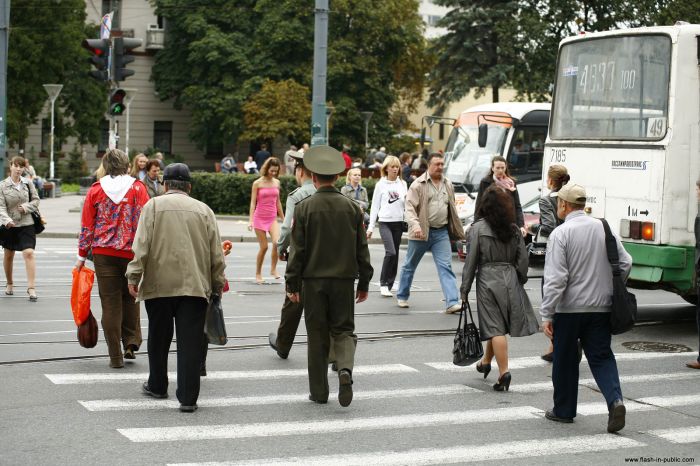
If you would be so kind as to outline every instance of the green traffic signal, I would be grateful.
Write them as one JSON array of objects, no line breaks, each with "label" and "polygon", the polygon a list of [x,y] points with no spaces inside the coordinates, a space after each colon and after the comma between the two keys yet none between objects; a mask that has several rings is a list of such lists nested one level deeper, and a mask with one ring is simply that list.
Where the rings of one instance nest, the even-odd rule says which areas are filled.
[{"label": "green traffic signal", "polygon": [[114,89],[110,92],[110,99],[109,114],[113,116],[119,116],[123,114],[126,108],[124,101],[126,95],[126,91],[118,88]]}]

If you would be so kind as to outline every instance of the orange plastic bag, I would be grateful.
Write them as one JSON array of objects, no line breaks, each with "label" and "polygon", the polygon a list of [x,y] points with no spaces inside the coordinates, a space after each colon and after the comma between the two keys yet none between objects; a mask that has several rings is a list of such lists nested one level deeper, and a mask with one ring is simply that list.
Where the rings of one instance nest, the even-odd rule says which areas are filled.
[{"label": "orange plastic bag", "polygon": [[71,298],[71,307],[74,319],[77,326],[81,326],[88,318],[90,314],[90,304],[91,292],[93,285],[95,272],[87,267],[83,266],[79,271],[74,268],[72,272],[73,276]]}]

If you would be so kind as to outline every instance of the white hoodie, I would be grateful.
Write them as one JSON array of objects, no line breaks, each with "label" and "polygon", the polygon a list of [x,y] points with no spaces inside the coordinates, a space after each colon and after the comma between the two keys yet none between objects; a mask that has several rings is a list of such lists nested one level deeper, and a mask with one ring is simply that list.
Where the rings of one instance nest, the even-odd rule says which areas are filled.
[{"label": "white hoodie", "polygon": [[119,204],[123,199],[128,191],[136,180],[129,175],[110,176],[108,175],[103,177],[99,180],[102,188],[105,193],[115,204]]}]

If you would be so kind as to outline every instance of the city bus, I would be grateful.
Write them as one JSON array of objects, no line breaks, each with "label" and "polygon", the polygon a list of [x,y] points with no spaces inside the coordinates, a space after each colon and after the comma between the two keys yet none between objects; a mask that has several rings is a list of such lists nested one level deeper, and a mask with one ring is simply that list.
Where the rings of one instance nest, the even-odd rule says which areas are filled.
[{"label": "city bus", "polygon": [[548,138],[546,142],[542,174],[553,164],[562,164],[568,168],[573,182],[585,186],[587,193],[586,213],[595,217],[607,219],[611,227],[621,238],[633,261],[629,284],[639,288],[662,289],[676,293],[690,302],[696,302],[694,259],[694,222],[697,212],[695,184],[700,174],[700,25],[678,23],[674,26],[641,28],[584,34],[562,40],[559,48]]},{"label": "city bus", "polygon": [[[521,204],[526,204],[539,197],[540,193],[543,154],[550,111],[550,103],[530,103],[511,102],[478,105],[463,111],[455,121],[446,145],[444,174],[452,182],[455,189],[457,209],[463,226],[471,225],[474,212],[476,194],[481,180],[489,171],[492,157],[498,155],[503,156],[508,161],[510,173],[516,178]],[[479,129],[480,125],[483,131],[481,145],[479,141]]]}]

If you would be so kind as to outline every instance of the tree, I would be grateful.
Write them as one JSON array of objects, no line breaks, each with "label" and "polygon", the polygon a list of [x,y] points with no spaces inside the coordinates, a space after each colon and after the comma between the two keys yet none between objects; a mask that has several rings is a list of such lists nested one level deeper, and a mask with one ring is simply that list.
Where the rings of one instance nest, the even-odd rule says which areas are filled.
[{"label": "tree", "polygon": [[95,143],[99,140],[99,126],[106,100],[106,88],[88,77],[89,65],[86,60],[88,54],[79,46],[88,33],[95,34],[95,27],[86,27],[85,3],[81,0],[64,0],[60,2],[48,2],[40,0],[13,0],[11,10],[8,67],[8,140],[10,145],[24,149],[28,127],[37,122],[39,115],[49,99],[42,85],[49,83],[63,84],[62,92],[56,102],[56,107],[64,117],[61,139],[76,135],[80,144]]},{"label": "tree", "polygon": [[[173,98],[176,108],[188,107],[192,112],[191,138],[202,146],[208,142],[231,142],[246,129],[242,109],[245,102],[261,89],[265,80],[282,81],[291,79],[308,88],[312,86],[313,52],[314,0],[197,0],[154,0],[157,14],[164,16],[168,24],[166,48],[158,53],[152,75],[161,99]],[[389,123],[391,112],[404,100],[414,104],[423,86],[423,78],[428,61],[424,59],[425,46],[422,34],[422,23],[417,13],[418,0],[387,0],[379,3],[369,0],[333,0],[329,23],[327,98],[334,106],[332,138],[336,142],[364,141],[364,128],[360,111],[373,110],[374,136],[385,139],[396,131]]]},{"label": "tree", "polygon": [[270,140],[280,136],[285,137],[291,142],[301,142],[309,140],[309,124],[311,117],[311,107],[309,99],[310,90],[291,79],[278,82],[267,80],[263,83],[261,90],[251,96],[243,106],[245,130],[240,137],[249,140]]}]

